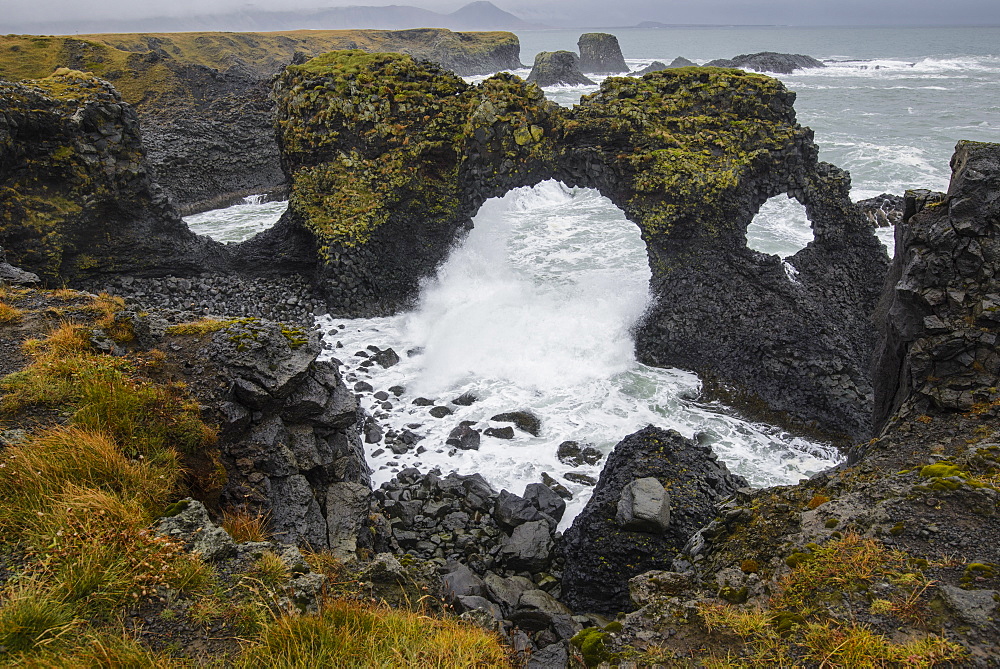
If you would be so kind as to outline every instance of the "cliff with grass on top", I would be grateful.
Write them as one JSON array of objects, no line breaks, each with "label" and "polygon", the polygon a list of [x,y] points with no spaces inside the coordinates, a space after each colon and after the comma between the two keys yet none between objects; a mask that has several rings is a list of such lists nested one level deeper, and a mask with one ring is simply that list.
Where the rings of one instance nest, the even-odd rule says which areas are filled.
[{"label": "cliff with grass on top", "polygon": [[251,194],[279,190],[284,183],[273,135],[273,103],[269,98],[269,80],[295,57],[306,58],[336,49],[403,52],[419,59],[431,60],[464,75],[483,74],[520,67],[518,39],[509,32],[454,32],[443,29],[390,30],[311,30],[265,33],[215,33],[111,34],[43,37],[27,35],[0,36],[0,80],[42,79],[61,67],[88,72],[111,82],[138,112],[145,143],[160,183],[182,213],[225,205]]}]

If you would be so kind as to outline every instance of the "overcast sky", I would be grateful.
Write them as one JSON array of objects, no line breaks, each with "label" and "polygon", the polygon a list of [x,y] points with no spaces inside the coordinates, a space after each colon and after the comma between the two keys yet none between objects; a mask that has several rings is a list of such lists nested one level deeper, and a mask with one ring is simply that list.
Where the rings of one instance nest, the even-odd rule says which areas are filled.
[{"label": "overcast sky", "polygon": [[[1000,25],[1000,0],[619,0],[615,3],[604,0],[495,0],[494,4],[526,19],[566,27],[628,26],[643,21],[683,24],[879,25]],[[234,11],[240,9],[289,9],[331,6],[409,4],[441,12],[450,12],[467,3],[461,0],[353,0],[259,0],[251,4],[238,0],[67,0],[0,0],[0,24],[90,18],[132,18]]]}]

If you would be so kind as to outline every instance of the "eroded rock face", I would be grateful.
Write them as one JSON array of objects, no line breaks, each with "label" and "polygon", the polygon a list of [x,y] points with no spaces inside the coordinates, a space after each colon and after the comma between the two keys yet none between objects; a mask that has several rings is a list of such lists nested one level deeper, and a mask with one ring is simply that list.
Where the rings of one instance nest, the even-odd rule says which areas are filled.
[{"label": "eroded rock face", "polygon": [[606,33],[586,33],[581,35],[578,42],[580,72],[599,74],[614,74],[628,72],[629,68],[626,64],[616,36]]},{"label": "eroded rock face", "polygon": [[553,52],[541,52],[536,55],[535,60],[527,81],[542,87],[558,85],[591,85],[595,83],[581,73],[579,59],[575,53],[569,51],[561,50]]},{"label": "eroded rock face", "polygon": [[223,264],[218,246],[189,232],[150,178],[135,112],[106,81],[68,70],[30,84],[0,83],[0,241],[12,262],[50,281],[68,281],[125,270],[140,274],[168,266],[184,272],[208,263]]},{"label": "eroded rock face", "polygon": [[[420,277],[431,275],[484,200],[548,178],[599,190],[639,226],[648,249],[654,301],[637,334],[637,354],[645,363],[693,369],[792,419],[839,435],[868,436],[871,390],[868,367],[875,340],[869,322],[889,260],[867,221],[849,199],[849,174],[817,161],[811,131],[796,124],[791,95],[777,80],[749,73],[708,68],[679,68],[632,79],[612,79],[570,111],[546,101],[538,88],[501,73],[474,87],[438,69],[403,56],[338,52],[289,68],[277,84],[280,141],[292,189],[289,212],[278,227],[314,236],[320,259],[319,279],[331,312],[344,315],[390,314],[416,297]],[[812,244],[786,262],[747,249],[745,230],[764,200],[784,192],[804,203],[816,236]]]},{"label": "eroded rock face", "polygon": [[[650,426],[623,439],[610,455],[591,499],[564,535],[560,550],[565,560],[562,585],[562,600],[574,610],[612,614],[633,609],[629,594],[629,579],[646,571],[669,568],[675,555],[682,549],[692,535],[716,515],[716,505],[747,484],[743,478],[730,473],[709,449],[674,432]],[[645,500],[640,506],[657,507],[639,523],[629,512],[627,522],[620,522],[623,497],[628,499],[630,511],[638,489],[656,493],[652,483],[659,486],[659,504],[646,504],[652,496],[640,496]],[[672,513],[664,509],[664,489],[668,490]]]},{"label": "eroded rock face", "polygon": [[978,404],[993,402],[1000,379],[1000,349],[997,332],[1000,322],[1000,296],[995,292],[1000,256],[1000,200],[1000,144],[959,142],[952,160],[953,175],[946,195],[915,191],[907,192],[903,224],[896,226],[896,255],[887,283],[888,291],[880,310],[882,339],[876,371],[875,422],[880,427],[907,402],[915,412],[929,406],[938,411],[968,411]]}]

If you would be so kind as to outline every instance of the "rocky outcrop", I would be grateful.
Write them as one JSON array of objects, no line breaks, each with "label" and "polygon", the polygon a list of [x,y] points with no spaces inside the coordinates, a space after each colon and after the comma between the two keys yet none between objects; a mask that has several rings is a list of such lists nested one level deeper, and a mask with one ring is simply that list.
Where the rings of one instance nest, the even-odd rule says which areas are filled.
[{"label": "rocky outcrop", "polygon": [[616,36],[606,33],[586,33],[581,35],[578,41],[579,63],[580,71],[585,73],[602,74],[615,74],[628,72],[629,68],[626,64]]},{"label": "rocky outcrop", "polygon": [[[390,313],[415,297],[420,277],[431,275],[484,200],[548,178],[600,190],[640,227],[649,252],[653,304],[637,333],[637,353],[645,363],[690,368],[733,389],[752,406],[761,402],[792,420],[845,436],[869,434],[869,362],[875,339],[867,320],[875,305],[888,260],[870,225],[849,199],[849,175],[818,161],[810,131],[795,124],[792,96],[778,81],[758,75],[712,68],[679,68],[632,79],[612,79],[570,111],[545,101],[540,90],[508,75],[498,75],[474,87],[444,72],[400,56],[339,52],[288,69],[277,85],[281,140],[292,189],[289,212],[279,226],[315,236],[321,264],[321,280],[330,312],[347,315]],[[785,192],[805,204],[816,237],[810,246],[786,261],[747,249],[744,231],[764,200]],[[344,75],[354,67],[367,73],[363,83],[382,83],[391,93],[373,97]],[[799,272],[791,279],[785,262]]]},{"label": "rocky outcrop", "polygon": [[373,545],[369,526],[370,481],[358,427],[359,416],[355,396],[346,388],[335,363],[318,361],[318,337],[301,329],[257,319],[236,319],[215,324],[169,327],[153,322],[151,330],[164,333],[156,345],[172,350],[181,361],[175,368],[204,406],[204,416],[219,426],[219,448],[226,474],[221,496],[222,503],[266,518],[274,539],[283,543],[329,548],[343,560],[354,556],[357,548]]},{"label": "rocky outcrop", "polygon": [[906,404],[911,411],[925,412],[930,406],[937,410],[966,411],[997,400],[1000,383],[1000,349],[997,332],[1000,322],[1000,296],[997,292],[997,268],[1000,261],[1000,208],[996,195],[1000,190],[1000,144],[960,142],[952,159],[953,176],[946,195],[913,190],[907,193],[903,223],[896,227],[896,255],[887,281],[888,291],[879,309],[882,340],[876,370],[875,423],[880,427]]},{"label": "rocky outcrop", "polygon": [[160,189],[153,183],[144,154],[137,115],[108,83],[74,71],[65,70],[30,84],[0,83],[0,241],[12,261],[48,281],[71,282],[89,277],[127,271],[140,276],[170,267],[179,272],[193,271],[206,265],[225,265],[219,245],[194,235],[174,213]]},{"label": "rocky outcrop", "polygon": [[0,284],[25,285],[30,285],[39,283],[40,279],[36,274],[25,271],[8,263],[6,259],[6,254],[2,246],[0,246]]},{"label": "rocky outcrop", "polygon": [[595,83],[581,73],[578,56],[574,53],[569,51],[556,51],[554,52],[541,52],[537,54],[531,71],[527,79],[528,83],[534,83],[541,87],[559,85],[591,85]]},{"label": "rocky outcrop", "polygon": [[665,431],[651,426],[623,439],[609,456],[591,500],[565,533],[560,549],[565,561],[562,579],[562,600],[575,610],[614,615],[632,609],[628,587],[628,580],[644,571],[669,568],[675,556],[698,530],[716,516],[718,504],[747,484],[742,477],[732,474],[709,449],[672,431]]},{"label": "rocky outcrop", "polygon": [[[461,33],[442,29],[406,30],[325,30],[260,33],[106,34],[68,37],[8,36],[9,57],[0,53],[0,77],[41,79],[52,74],[52,64],[91,72],[111,82],[138,112],[144,141],[158,181],[182,214],[228,205],[247,195],[281,189],[284,179],[273,131],[274,103],[269,97],[270,79],[296,57],[304,59],[332,50],[351,48],[408,53],[416,58],[434,61],[463,75],[484,74],[520,67],[518,38],[510,32]],[[22,56],[30,50],[31,60]]]},{"label": "rocky outcrop", "polygon": [[759,72],[770,72],[782,74],[789,74],[798,69],[820,68],[825,67],[824,63],[808,55],[775,53],[776,52],[761,52],[753,54],[742,54],[729,59],[718,59],[706,63],[706,67],[720,67],[750,69]]},{"label": "rocky outcrop", "polygon": [[905,201],[902,196],[884,193],[878,196],[858,201],[857,205],[871,224],[876,227],[893,227],[902,222]]},{"label": "rocky outcrop", "polygon": [[668,69],[698,66],[694,62],[682,57],[676,57],[669,65],[665,64],[660,61],[655,61],[648,66],[633,73],[633,76],[642,76],[650,73]]}]

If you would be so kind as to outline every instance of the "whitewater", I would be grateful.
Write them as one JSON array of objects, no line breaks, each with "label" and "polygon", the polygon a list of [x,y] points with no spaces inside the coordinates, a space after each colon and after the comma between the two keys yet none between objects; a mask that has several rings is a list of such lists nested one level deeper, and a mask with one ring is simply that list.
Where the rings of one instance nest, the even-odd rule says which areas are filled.
[{"label": "whitewater", "polygon": [[[413,434],[416,441],[406,452],[394,452],[384,441],[365,445],[376,486],[406,467],[482,474],[494,487],[519,492],[546,473],[573,492],[565,524],[585,503],[604,463],[576,465],[560,462],[555,453],[564,440],[590,444],[606,455],[620,439],[648,424],[671,428],[710,446],[729,467],[756,486],[794,483],[840,461],[834,448],[736,417],[728,408],[699,400],[700,381],[689,371],[650,368],[635,361],[631,331],[647,306],[649,271],[638,228],[598,192],[547,182],[487,202],[474,219],[474,228],[455,248],[436,276],[425,281],[415,308],[394,317],[371,319],[318,318],[327,356],[340,360],[347,385],[368,384],[381,394],[360,393],[361,405],[388,431]],[[995,55],[1000,29],[951,29],[934,41],[907,29],[885,30],[873,46],[871,32],[836,29],[720,30],[614,30],[632,70],[682,54],[696,62],[762,50],[808,53],[827,61],[827,68],[778,76],[798,95],[796,108],[800,122],[813,128],[824,159],[852,171],[855,200],[917,187],[946,189],[951,151],[957,138],[1000,142],[1000,55]],[[750,247],[786,258],[807,244],[812,235],[802,206],[780,195],[766,203],[747,232]],[[286,204],[259,200],[185,218],[194,231],[224,241],[240,241],[274,224]],[[510,425],[489,420],[498,413],[529,409],[542,420],[538,437],[516,429],[512,440],[483,436],[479,450],[462,451],[445,445],[448,433],[463,420],[480,430]],[[522,59],[530,63],[536,50],[574,49],[578,31],[545,31],[522,34]],[[569,107],[597,86],[546,88],[548,98]],[[371,346],[396,350],[401,362],[388,368],[366,362]],[[417,399],[425,398],[453,412],[437,419]],[[478,399],[467,407],[450,402],[468,392]],[[877,234],[892,253],[892,230],[883,228]]]}]

